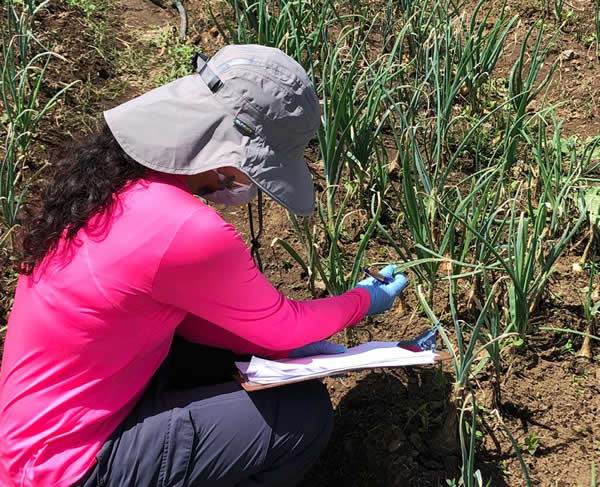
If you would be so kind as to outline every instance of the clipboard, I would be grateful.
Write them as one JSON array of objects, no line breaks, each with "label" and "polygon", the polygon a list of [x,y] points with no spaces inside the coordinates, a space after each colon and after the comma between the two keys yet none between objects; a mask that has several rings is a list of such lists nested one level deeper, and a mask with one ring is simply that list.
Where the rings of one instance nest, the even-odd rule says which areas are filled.
[{"label": "clipboard", "polygon": [[[247,392],[252,392],[296,383],[311,380],[344,374],[352,372],[359,372],[365,370],[380,368],[401,368],[406,366],[389,367],[374,366],[376,367],[356,368],[325,373],[308,377],[302,377],[266,384],[260,384],[249,381],[245,375],[239,370],[234,372],[233,377]],[[434,363],[450,359],[452,356],[448,351],[442,350],[434,354]],[[420,365],[420,367],[433,365],[431,363],[426,365]],[[409,367],[416,367],[414,364]]]}]

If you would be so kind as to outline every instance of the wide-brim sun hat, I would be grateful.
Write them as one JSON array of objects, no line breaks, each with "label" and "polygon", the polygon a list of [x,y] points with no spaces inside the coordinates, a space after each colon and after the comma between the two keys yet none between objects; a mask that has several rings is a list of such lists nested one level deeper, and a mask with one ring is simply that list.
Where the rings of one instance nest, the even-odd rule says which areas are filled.
[{"label": "wide-brim sun hat", "polygon": [[104,117],[114,137],[127,154],[142,165],[161,172],[173,174],[195,174],[225,166],[233,166],[245,173],[260,189],[293,213],[304,217],[314,210],[314,184],[304,157],[304,150],[317,131],[320,121],[319,100],[305,70],[294,60],[278,49],[255,45],[234,45],[225,47],[210,59],[200,55],[195,57],[196,73],[175,80],[105,112]]}]

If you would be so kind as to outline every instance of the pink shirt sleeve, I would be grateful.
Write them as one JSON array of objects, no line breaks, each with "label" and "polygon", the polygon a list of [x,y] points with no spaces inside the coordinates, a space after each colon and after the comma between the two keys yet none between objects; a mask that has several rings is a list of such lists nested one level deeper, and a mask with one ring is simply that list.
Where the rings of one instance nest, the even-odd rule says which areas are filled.
[{"label": "pink shirt sleeve", "polygon": [[176,329],[176,333],[191,342],[218,348],[226,349],[231,351],[236,354],[244,355],[246,354],[275,359],[284,358],[289,356],[290,351],[273,351],[248,341],[233,333],[227,330],[189,312]]},{"label": "pink shirt sleeve", "polygon": [[[370,304],[369,293],[363,289],[354,289],[339,296],[306,301],[296,301],[288,298],[274,288],[256,267],[248,249],[234,227],[226,222],[212,209],[203,206],[191,214],[181,226],[164,254],[155,276],[152,289],[153,296],[156,300],[175,306],[203,319],[196,322],[197,329],[186,322],[184,336],[195,341],[206,342],[216,333],[215,327],[207,326],[206,321],[224,330],[221,340],[229,334],[239,337],[245,343],[262,351],[287,351],[328,337],[343,329],[359,322],[365,315]],[[247,353],[252,353],[246,344]]]}]

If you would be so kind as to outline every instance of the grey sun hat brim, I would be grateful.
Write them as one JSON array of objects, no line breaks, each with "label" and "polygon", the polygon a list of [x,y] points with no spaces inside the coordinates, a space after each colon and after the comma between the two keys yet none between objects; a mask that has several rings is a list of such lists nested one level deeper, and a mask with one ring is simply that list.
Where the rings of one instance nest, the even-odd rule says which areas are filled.
[{"label": "grey sun hat brim", "polygon": [[[224,82],[215,93],[198,74],[183,77],[105,112],[104,117],[112,133],[125,152],[142,165],[158,171],[173,174],[196,174],[221,167],[232,166],[241,170],[263,191],[287,209],[300,216],[307,216],[314,211],[314,186],[309,169],[304,159],[304,149],[318,127],[318,99],[316,103],[317,114],[311,113],[310,124],[295,131],[285,107],[272,103],[268,97],[278,89],[258,77],[263,73],[236,73],[234,67],[224,76]],[[280,127],[269,118],[270,114],[261,112],[260,107],[273,111],[279,110],[282,114]],[[241,95],[233,89],[240,86],[246,95],[259,80],[262,89],[250,97]],[[268,139],[262,135],[270,130],[273,134],[273,126],[277,132]],[[253,128],[250,132],[239,129],[239,123]],[[309,109],[314,112],[313,100]],[[242,46],[246,49],[257,46]],[[234,84],[227,81],[234,78]]]}]

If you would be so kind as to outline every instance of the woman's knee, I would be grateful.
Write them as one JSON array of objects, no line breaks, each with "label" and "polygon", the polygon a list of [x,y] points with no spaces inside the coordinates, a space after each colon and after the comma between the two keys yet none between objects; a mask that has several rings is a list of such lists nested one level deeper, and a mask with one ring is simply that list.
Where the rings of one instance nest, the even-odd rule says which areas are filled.
[{"label": "woman's knee", "polygon": [[[286,398],[280,406],[280,421],[286,416],[285,422],[290,426],[294,425],[300,430],[307,441],[320,443],[324,445],[328,442],[333,426],[333,411],[329,394],[325,385],[319,381],[315,380],[296,384],[291,386]],[[282,408],[288,410],[283,412]]]}]

